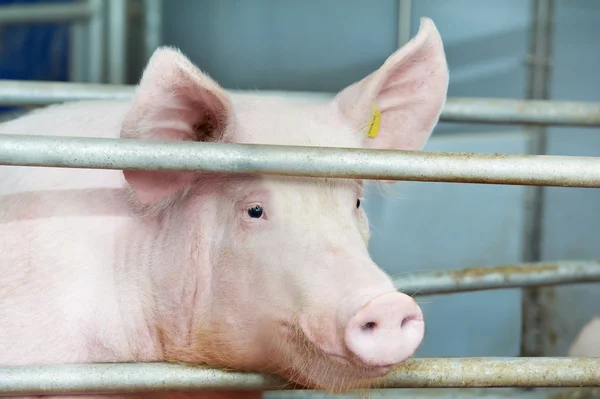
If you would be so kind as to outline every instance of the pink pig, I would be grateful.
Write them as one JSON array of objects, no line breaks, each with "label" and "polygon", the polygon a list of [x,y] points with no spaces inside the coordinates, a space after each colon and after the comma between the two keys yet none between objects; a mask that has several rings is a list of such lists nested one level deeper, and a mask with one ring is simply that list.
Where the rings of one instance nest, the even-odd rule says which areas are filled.
[{"label": "pink pig", "polygon": [[[424,339],[424,322],[421,310],[412,298],[396,291],[391,279],[372,261],[368,253],[369,225],[360,201],[364,183],[359,180],[201,173],[64,169],[1,166],[0,175],[0,365],[22,365],[95,362],[180,362],[276,374],[303,386],[337,392],[369,386],[412,355]],[[92,101],[51,106],[0,125],[0,133],[172,140],[418,150],[424,146],[438,120],[447,95],[448,71],[442,41],[432,20],[423,17],[417,37],[393,54],[377,71],[340,92],[330,103],[312,104],[253,96],[231,96],[175,49],[162,47],[150,58],[132,102]],[[374,104],[381,113],[380,133],[374,138],[366,136]],[[213,397],[234,394],[199,392],[188,396]],[[252,392],[247,397],[260,397],[260,392]]]},{"label": "pink pig", "polygon": [[572,343],[568,355],[572,357],[600,357],[600,314],[589,321],[579,332]]}]

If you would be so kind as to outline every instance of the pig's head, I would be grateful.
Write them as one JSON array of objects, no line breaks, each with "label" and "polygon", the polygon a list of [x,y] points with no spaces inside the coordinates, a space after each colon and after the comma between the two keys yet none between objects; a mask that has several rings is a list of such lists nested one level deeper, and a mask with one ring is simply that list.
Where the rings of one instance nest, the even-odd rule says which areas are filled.
[{"label": "pig's head", "polygon": [[[360,202],[364,182],[356,180],[228,174],[128,171],[123,172],[138,205],[154,211],[148,215],[161,226],[162,248],[171,254],[152,266],[157,311],[165,360],[193,362],[236,369],[276,373],[304,386],[337,391],[365,386],[414,354],[424,335],[423,312],[411,297],[396,291],[391,279],[372,261],[368,253],[369,225]],[[161,48],[151,57],[123,125],[122,138],[391,149],[418,150],[424,146],[437,122],[447,94],[448,72],[442,41],[431,19],[423,19],[417,36],[385,61],[378,70],[340,92],[332,101],[320,104],[304,104],[286,100],[251,96],[232,97],[175,49]],[[376,136],[369,133],[375,107],[380,113],[380,124]]]}]

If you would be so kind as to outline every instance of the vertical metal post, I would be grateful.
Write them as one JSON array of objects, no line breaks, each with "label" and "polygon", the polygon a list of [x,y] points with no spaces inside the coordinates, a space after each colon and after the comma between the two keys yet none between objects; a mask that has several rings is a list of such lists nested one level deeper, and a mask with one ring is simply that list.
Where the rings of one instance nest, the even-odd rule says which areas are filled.
[{"label": "vertical metal post", "polygon": [[88,68],[89,72],[88,81],[92,83],[102,83],[104,77],[105,55],[104,41],[105,31],[104,20],[105,14],[104,10],[105,0],[88,0],[89,6],[90,6],[91,16],[89,22],[89,45],[88,49],[89,53],[88,64]]},{"label": "vertical metal post", "polygon": [[110,0],[109,3],[108,21],[109,25],[108,35],[109,69],[109,82],[113,84],[124,84],[126,79],[127,59],[127,31],[128,13],[127,0]]},{"label": "vertical metal post", "polygon": [[[532,0],[532,23],[530,49],[527,60],[529,68],[528,90],[527,97],[531,99],[546,99],[550,98],[549,90],[552,48],[554,0]],[[546,331],[543,307],[550,299],[545,288],[532,288],[523,291],[522,306],[522,331],[521,356],[542,356],[544,349],[542,332]],[[541,249],[543,237],[542,225],[544,205],[544,187],[533,187],[528,189],[528,195],[526,209],[526,224],[524,258],[524,262],[536,262],[542,259]],[[541,155],[546,153],[546,131],[544,127],[535,127],[531,133],[531,153]]]},{"label": "vertical metal post", "polygon": [[412,36],[412,0],[398,0],[398,36],[397,47],[400,48],[410,40]]},{"label": "vertical metal post", "polygon": [[161,18],[163,1],[161,0],[144,0],[144,20],[145,54],[146,60],[148,60],[156,49],[158,47],[162,44],[162,16]]},{"label": "vertical metal post", "polygon": [[85,39],[87,34],[89,34],[89,29],[87,29],[87,24],[75,20],[70,28],[70,39],[71,43],[70,54],[70,75],[69,80],[73,82],[83,82],[87,81],[88,77],[86,73],[86,56],[87,52]]}]

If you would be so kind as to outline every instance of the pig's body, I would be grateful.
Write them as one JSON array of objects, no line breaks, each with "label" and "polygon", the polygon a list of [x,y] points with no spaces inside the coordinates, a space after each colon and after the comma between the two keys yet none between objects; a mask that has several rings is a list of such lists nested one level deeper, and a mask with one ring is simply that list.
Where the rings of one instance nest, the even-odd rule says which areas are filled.
[{"label": "pig's body", "polygon": [[600,357],[600,314],[588,322],[580,331],[571,345],[569,352],[569,356],[576,357]]},{"label": "pig's body", "polygon": [[[173,361],[279,374],[305,386],[337,391],[366,386],[412,355],[422,340],[424,330],[421,310],[411,298],[395,291],[391,279],[374,264],[367,253],[368,223],[360,204],[362,181],[195,173],[61,169],[0,166],[0,365],[112,362]],[[418,149],[426,143],[445,101],[448,77],[441,41],[431,21],[426,20],[418,36],[369,77],[341,92],[331,103],[298,105],[286,100],[246,97],[233,100],[222,89],[173,49],[159,49],[150,61],[132,102],[83,102],[50,107],[0,125],[0,133],[272,144]],[[373,103],[382,112],[378,137],[366,138]],[[215,393],[197,392],[196,397],[221,396]]]},{"label": "pig's body", "polygon": [[[137,228],[124,196],[124,179],[121,171],[14,167],[0,167],[0,235],[1,272],[0,289],[0,364],[65,363],[138,360],[143,361],[159,359],[155,332],[148,328],[148,316],[143,309],[147,307],[145,274],[139,267],[142,263],[125,264],[124,256],[143,256],[150,253],[144,243],[144,230]],[[122,121],[128,106],[125,102],[89,102],[48,107],[0,126],[0,133],[109,137],[118,138]]]}]

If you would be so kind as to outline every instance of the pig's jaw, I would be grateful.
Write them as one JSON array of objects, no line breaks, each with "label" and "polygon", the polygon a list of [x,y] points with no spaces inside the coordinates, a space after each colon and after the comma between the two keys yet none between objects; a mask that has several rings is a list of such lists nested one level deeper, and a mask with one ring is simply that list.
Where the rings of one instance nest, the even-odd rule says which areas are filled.
[{"label": "pig's jaw", "polygon": [[329,355],[316,348],[309,342],[305,340],[297,333],[297,339],[288,340],[280,345],[277,356],[280,362],[270,366],[268,371],[281,376],[289,380],[291,384],[309,389],[324,390],[331,393],[342,394],[355,389],[371,389],[380,377],[384,377],[392,370],[393,366],[375,367],[362,367],[339,358],[335,355]]}]

